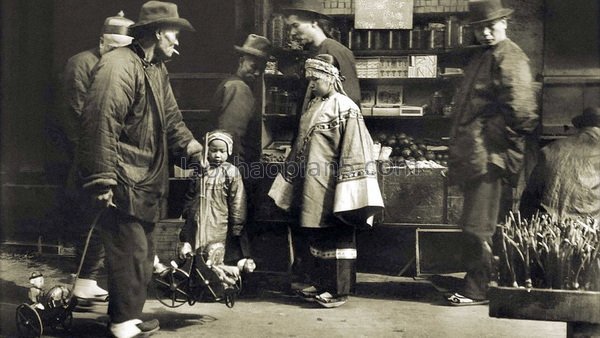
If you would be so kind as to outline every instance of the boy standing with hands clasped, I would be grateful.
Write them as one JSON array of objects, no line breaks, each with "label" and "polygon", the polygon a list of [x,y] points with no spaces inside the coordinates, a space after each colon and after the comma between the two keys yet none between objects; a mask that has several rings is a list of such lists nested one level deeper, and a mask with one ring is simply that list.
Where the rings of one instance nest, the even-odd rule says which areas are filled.
[{"label": "boy standing with hands clasped", "polygon": [[[205,157],[209,165],[207,169],[203,169],[191,183],[185,197],[183,216],[186,220],[180,234],[180,240],[183,244],[180,250],[181,257],[193,252],[207,254],[213,265],[221,265],[225,263],[236,265],[240,271],[252,272],[255,266],[253,260],[248,258],[248,245],[244,230],[247,209],[246,204],[246,195],[241,175],[237,167],[226,161],[232,153],[233,145],[233,139],[230,134],[222,130],[216,130],[206,134],[205,141]],[[225,250],[224,257],[212,253]]]}]

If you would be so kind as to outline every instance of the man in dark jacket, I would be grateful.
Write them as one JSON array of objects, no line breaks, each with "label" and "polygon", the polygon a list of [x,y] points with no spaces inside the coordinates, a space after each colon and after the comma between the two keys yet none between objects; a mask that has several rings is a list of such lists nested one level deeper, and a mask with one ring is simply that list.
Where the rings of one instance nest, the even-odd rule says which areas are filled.
[{"label": "man in dark jacket", "polygon": [[308,10],[296,8],[285,8],[281,10],[286,17],[286,24],[290,26],[290,32],[304,44],[308,46],[312,56],[323,54],[328,54],[333,56],[337,64],[335,66],[339,69],[340,74],[343,78],[343,89],[347,94],[356,104],[360,106],[360,91],[359,82],[356,69],[356,62],[352,51],[332,38],[329,33],[332,19],[326,15]]},{"label": "man in dark jacket", "polygon": [[465,256],[467,272],[463,289],[448,298],[451,305],[470,305],[486,302],[486,293],[492,270],[492,259],[491,242],[499,218],[501,194],[503,182],[515,183],[522,168],[525,145],[525,136],[536,128],[538,121],[536,110],[535,93],[527,57],[519,47],[506,36],[507,18],[514,10],[502,7],[500,0],[478,0],[469,2],[471,25],[482,47],[471,60],[465,71],[465,77],[457,93],[456,114],[453,119],[449,152],[449,173],[450,183],[461,185],[464,195],[464,203],[461,223],[465,236]]},{"label": "man in dark jacket", "polygon": [[[128,27],[135,22],[124,17],[123,10],[116,16],[108,17],[103,25],[98,47],[81,52],[69,58],[64,71],[65,99],[68,105],[62,117],[63,130],[68,141],[67,155],[72,166],[74,162],[74,155],[79,137],[80,122],[85,98],[92,79],[92,71],[102,55],[116,48],[129,45],[133,39],[128,33]],[[85,258],[73,290],[73,295],[81,299],[98,300],[104,300],[109,293],[97,285],[96,279],[102,265],[104,254],[104,250],[100,239],[95,230],[90,238]],[[89,215],[87,205],[80,202],[78,186],[80,182],[76,182],[74,173],[76,169],[73,166],[66,185],[69,200],[67,204],[69,208],[68,213],[73,221],[75,229],[78,233],[91,223],[93,215]],[[77,242],[77,256],[80,260],[87,234],[84,230],[82,239]],[[80,207],[73,208],[74,205]]]},{"label": "man in dark jacket", "polygon": [[600,220],[600,107],[590,107],[585,109],[583,113],[573,118],[572,123],[578,129],[577,133],[566,138],[557,140],[542,148],[539,160],[530,177],[522,197],[520,207],[523,216],[529,217],[539,210],[549,214],[557,219],[566,218],[591,217],[596,220]]},{"label": "man in dark jacket", "polygon": [[152,235],[156,221],[165,216],[168,187],[168,150],[177,156],[202,158],[202,147],[185,125],[173,94],[164,61],[172,56],[178,43],[178,34],[180,30],[194,31],[189,22],[179,17],[176,4],[150,0],[142,6],[138,22],[130,27],[134,40],[130,46],[117,49],[103,56],[96,67],[94,78],[88,93],[82,117],[82,136],[80,142],[80,173],[84,188],[98,205],[109,208],[103,213],[99,223],[105,249],[108,274],[110,331],[116,337],[130,337],[156,331],[160,327],[157,320],[143,322],[139,319],[145,302],[147,286],[152,275],[153,259],[153,246]]},{"label": "man in dark jacket", "polygon": [[[261,35],[250,34],[242,46],[233,46],[240,55],[238,66],[236,72],[221,82],[217,87],[213,100],[214,112],[218,117],[218,127],[231,133],[234,138],[234,145],[232,163],[237,164],[249,164],[259,159],[260,119],[256,112],[254,95],[251,87],[264,71],[271,47],[270,41]],[[245,179],[249,171],[249,165],[241,169]]]}]

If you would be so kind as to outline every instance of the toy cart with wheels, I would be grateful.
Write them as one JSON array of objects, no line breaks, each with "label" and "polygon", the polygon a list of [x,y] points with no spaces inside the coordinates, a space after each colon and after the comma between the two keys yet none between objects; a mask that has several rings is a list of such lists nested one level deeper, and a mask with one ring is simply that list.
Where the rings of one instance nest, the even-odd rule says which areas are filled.
[{"label": "toy cart with wheels", "polygon": [[164,305],[171,308],[175,308],[187,303],[192,306],[198,301],[211,301],[222,302],[229,308],[233,308],[237,296],[241,290],[241,277],[238,276],[229,278],[223,275],[223,266],[219,267],[211,264],[211,260],[204,258],[202,254],[198,254],[187,256],[181,267],[178,266],[172,262],[172,266],[154,278],[154,289],[156,298]]},{"label": "toy cart with wheels", "polygon": [[69,290],[63,286],[56,286],[47,291],[38,303],[31,304],[25,303],[18,306],[16,310],[16,321],[19,337],[41,337],[45,327],[55,331],[60,327],[66,331],[70,331],[72,324],[73,316],[72,312],[76,304],[76,298],[71,296]]}]

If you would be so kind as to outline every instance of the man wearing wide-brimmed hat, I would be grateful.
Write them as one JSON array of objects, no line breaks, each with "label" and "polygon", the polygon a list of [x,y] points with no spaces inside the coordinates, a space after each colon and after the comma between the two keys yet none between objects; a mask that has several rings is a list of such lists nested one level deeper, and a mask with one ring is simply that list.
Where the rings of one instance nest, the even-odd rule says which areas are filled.
[{"label": "man wearing wide-brimmed hat", "polygon": [[130,27],[134,39],[131,45],[116,49],[103,56],[96,67],[96,72],[89,90],[82,116],[82,135],[79,152],[79,167],[84,189],[99,207],[105,208],[98,223],[106,253],[106,263],[108,275],[110,332],[115,337],[133,337],[141,334],[146,335],[159,329],[158,320],[142,322],[140,318],[153,268],[153,245],[152,235],[156,221],[165,217],[168,188],[168,151],[179,157],[186,156],[201,162],[202,148],[185,125],[171,88],[164,61],[172,56],[178,43],[178,35],[181,30],[194,30],[189,21],[179,17],[176,4],[167,2],[149,1],[142,5],[138,21]]},{"label": "man wearing wide-brimmed hat", "polygon": [[539,210],[547,213],[557,218],[571,217],[569,218],[590,217],[598,221],[600,220],[600,107],[587,107],[583,113],[572,118],[572,123],[578,130],[576,134],[557,140],[542,148],[539,161],[531,175],[521,200],[520,208],[526,217],[533,214]]},{"label": "man wearing wide-brimmed hat", "polygon": [[252,88],[257,79],[262,75],[271,52],[271,42],[265,37],[254,34],[249,34],[242,46],[233,46],[239,56],[236,73],[226,78],[219,84],[213,97],[213,113],[218,119],[218,128],[228,130],[234,137],[233,164],[248,163],[258,160],[260,150],[256,141],[260,138],[260,120],[255,113],[255,99]]},{"label": "man wearing wide-brimmed hat", "polygon": [[[62,112],[66,115],[61,117],[61,123],[66,139],[66,154],[69,158],[69,164],[72,165],[74,160],[74,154],[79,138],[80,120],[87,91],[92,79],[92,71],[102,55],[116,48],[129,45],[133,39],[128,33],[128,29],[134,22],[126,18],[121,10],[117,15],[106,18],[102,27],[98,46],[94,48],[79,53],[71,57],[66,64],[63,78],[67,108]],[[104,251],[100,238],[95,231],[90,239],[79,277],[73,290],[73,295],[81,299],[104,301],[109,293],[97,284],[97,276],[103,263]],[[87,213],[87,205],[80,203],[76,179],[74,174],[75,170],[71,170],[66,183],[67,195],[69,199],[65,205],[69,209],[64,211],[73,225],[72,231],[83,235],[76,244],[78,258],[80,258],[87,235],[88,226],[92,216]]]},{"label": "man wearing wide-brimmed hat", "polygon": [[529,60],[522,50],[506,36],[507,18],[513,11],[502,6],[501,0],[470,0],[469,5],[469,18],[475,34],[482,47],[477,50],[464,71],[465,76],[456,96],[456,110],[450,135],[449,160],[449,178],[451,183],[458,185],[463,189],[464,203],[461,221],[465,240],[465,263],[467,270],[464,287],[448,298],[451,305],[473,305],[487,302],[486,294],[492,271],[492,236],[501,217],[500,202],[504,184],[515,185],[522,169],[525,149],[525,137],[537,127],[536,97],[529,65]]}]

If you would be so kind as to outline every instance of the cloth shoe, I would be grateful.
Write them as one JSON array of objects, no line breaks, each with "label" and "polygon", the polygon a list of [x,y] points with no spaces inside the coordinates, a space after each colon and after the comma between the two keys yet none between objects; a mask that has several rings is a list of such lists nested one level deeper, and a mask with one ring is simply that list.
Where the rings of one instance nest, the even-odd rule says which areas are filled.
[{"label": "cloth shoe", "polygon": [[296,294],[305,300],[311,302],[315,302],[316,300],[316,296],[320,294],[319,290],[315,287],[313,286],[309,286],[309,287],[298,290],[296,290]]},{"label": "cloth shoe", "polygon": [[315,295],[315,300],[322,306],[326,308],[333,308],[338,307],[346,303],[349,297],[345,296],[334,296],[328,292],[325,292],[316,296]]},{"label": "cloth shoe", "polygon": [[108,295],[107,291],[97,285],[97,281],[90,279],[85,279],[79,278],[76,282],[73,291],[73,296],[83,299],[87,300],[98,301],[106,301]]},{"label": "cloth shoe", "polygon": [[446,298],[449,303],[449,305],[456,306],[463,306],[482,305],[489,304],[489,300],[487,299],[481,299],[479,300],[470,298],[462,295],[458,293],[454,293]]},{"label": "cloth shoe", "polygon": [[109,331],[111,336],[117,338],[136,338],[147,337],[158,331],[160,328],[158,319],[153,319],[149,321],[144,322],[139,319],[135,319],[127,321],[120,323],[111,323],[109,326]]}]

